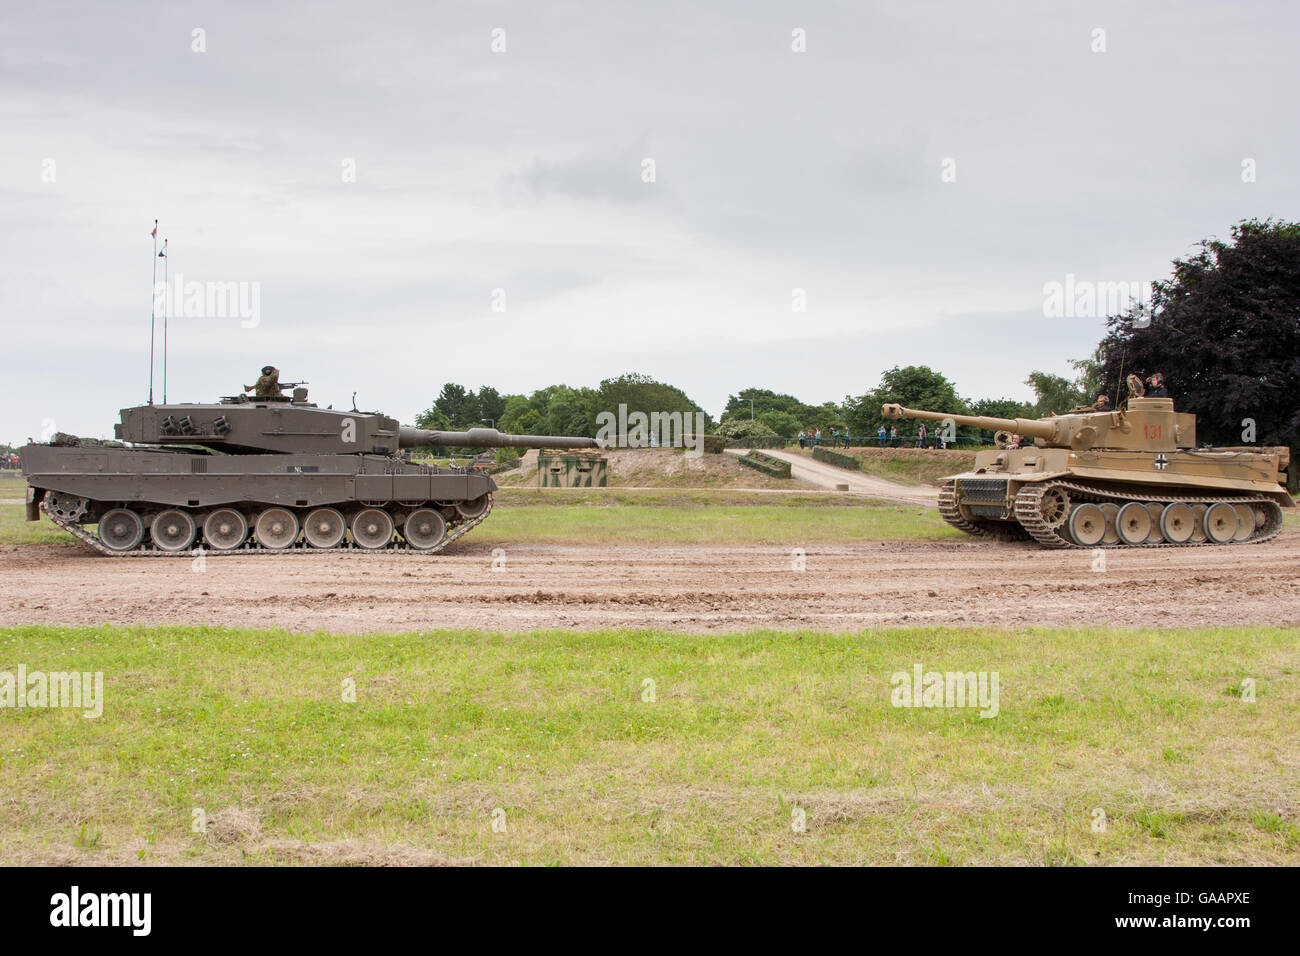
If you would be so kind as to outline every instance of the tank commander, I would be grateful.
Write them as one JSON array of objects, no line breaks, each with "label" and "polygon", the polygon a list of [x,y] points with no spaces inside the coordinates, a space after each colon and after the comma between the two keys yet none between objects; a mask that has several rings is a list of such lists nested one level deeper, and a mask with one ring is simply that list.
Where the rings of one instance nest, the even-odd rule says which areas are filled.
[{"label": "tank commander", "polygon": [[1165,386],[1162,373],[1156,372],[1147,378],[1148,389],[1146,395],[1153,398],[1161,398],[1168,397],[1168,392]]},{"label": "tank commander", "polygon": [[273,366],[267,365],[262,368],[261,375],[253,386],[244,386],[244,393],[253,391],[256,398],[275,398],[282,397],[284,387],[279,384],[279,370]]}]

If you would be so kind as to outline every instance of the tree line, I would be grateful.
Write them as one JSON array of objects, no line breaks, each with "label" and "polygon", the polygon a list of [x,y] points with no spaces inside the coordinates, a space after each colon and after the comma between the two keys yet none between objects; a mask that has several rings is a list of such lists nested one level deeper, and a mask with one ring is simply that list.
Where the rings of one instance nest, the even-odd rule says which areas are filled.
[{"label": "tree line", "polygon": [[[871,436],[882,422],[880,405],[893,401],[914,408],[1007,418],[1040,418],[1091,402],[1104,392],[1116,406],[1126,398],[1125,376],[1161,371],[1179,410],[1197,414],[1199,442],[1226,445],[1250,443],[1291,446],[1293,459],[1300,457],[1300,222],[1245,220],[1232,227],[1230,240],[1205,239],[1196,254],[1174,261],[1170,278],[1153,284],[1151,301],[1107,319],[1107,332],[1091,356],[1071,362],[1073,377],[1033,370],[1026,379],[1035,396],[1031,402],[1002,397],[965,398],[945,375],[924,365],[896,367],[884,372],[875,387],[833,403],[809,404],[792,395],[754,386],[731,394],[716,421],[705,412],[708,429],[734,437],[767,436],[792,437],[805,430],[848,429],[853,436]],[[694,413],[705,411],[679,388],[641,374],[631,373],[601,381],[598,387],[552,385],[529,394],[503,394],[489,385],[474,391],[450,382],[416,422],[423,427],[458,429],[490,424],[512,433],[594,436],[597,414],[627,404],[629,411]]]}]

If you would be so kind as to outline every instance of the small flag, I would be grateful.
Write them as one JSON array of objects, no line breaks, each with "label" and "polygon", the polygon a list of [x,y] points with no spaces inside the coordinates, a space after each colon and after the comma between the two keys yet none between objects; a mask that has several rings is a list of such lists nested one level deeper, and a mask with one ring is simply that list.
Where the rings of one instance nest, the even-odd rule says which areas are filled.
[{"label": "small flag", "polygon": [[155,220],[155,224],[153,229],[151,233],[151,236],[156,239],[157,238],[158,224],[158,220]]},{"label": "small flag", "polygon": [[167,244],[168,240],[165,240],[162,250],[158,253],[158,257],[162,258],[166,258],[166,254]]}]

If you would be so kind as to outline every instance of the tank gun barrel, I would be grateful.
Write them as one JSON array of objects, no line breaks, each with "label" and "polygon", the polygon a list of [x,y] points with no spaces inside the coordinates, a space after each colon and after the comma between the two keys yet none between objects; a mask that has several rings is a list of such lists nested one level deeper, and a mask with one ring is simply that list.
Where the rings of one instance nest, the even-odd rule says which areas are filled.
[{"label": "tank gun barrel", "polygon": [[564,436],[509,435],[492,428],[472,428],[467,431],[441,431],[401,426],[399,434],[399,443],[402,448],[440,446],[482,447],[567,448],[601,448],[600,442],[593,438]]},{"label": "tank gun barrel", "polygon": [[1047,420],[1013,419],[955,414],[910,409],[898,404],[891,403],[882,406],[882,417],[889,419],[920,419],[943,422],[950,419],[955,425],[965,425],[993,431],[1003,430],[1028,437],[1050,440],[1058,437],[1058,429],[1056,424]]}]

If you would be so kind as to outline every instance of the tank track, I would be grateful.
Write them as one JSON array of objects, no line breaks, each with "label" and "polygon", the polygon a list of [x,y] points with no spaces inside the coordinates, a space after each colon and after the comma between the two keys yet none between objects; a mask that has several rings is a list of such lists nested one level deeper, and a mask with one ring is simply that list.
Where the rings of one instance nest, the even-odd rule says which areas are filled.
[{"label": "tank track", "polygon": [[[1015,500],[1015,513],[1018,521],[1036,541],[1049,548],[1170,548],[1260,543],[1275,537],[1282,528],[1282,510],[1275,501],[1264,496],[1194,496],[1146,494],[1105,490],[1066,481],[1052,481],[1023,485]],[[1269,516],[1263,527],[1245,541],[1216,543],[1208,540],[1178,543],[1165,541],[1133,545],[1122,542],[1108,543],[1102,542],[1089,546],[1080,545],[1066,537],[1065,523],[1053,528],[1042,516],[1041,499],[1052,488],[1063,489],[1070,493],[1072,501],[1124,503],[1131,501],[1157,503],[1182,502],[1191,505],[1225,503],[1230,504],[1265,505]]]},{"label": "tank track", "polygon": [[956,483],[955,478],[941,482],[938,501],[938,507],[941,517],[949,524],[968,534],[982,536],[986,534],[986,528],[965,518],[960,512],[956,498]]},{"label": "tank track", "polygon": [[147,557],[193,558],[200,554],[207,557],[345,553],[354,554],[387,554],[400,553],[418,555],[437,554],[486,519],[492,510],[492,495],[488,493],[486,507],[480,515],[465,520],[450,530],[436,547],[428,549],[416,549],[398,540],[397,534],[384,548],[371,549],[360,547],[347,539],[343,545],[331,548],[316,548],[301,539],[290,547],[282,549],[268,549],[257,544],[251,535],[240,547],[228,550],[219,550],[200,545],[181,551],[169,551],[157,548],[147,541],[131,551],[121,551],[109,548],[82,526],[52,514],[43,500],[40,509],[58,526],[100,553],[114,558]]}]

